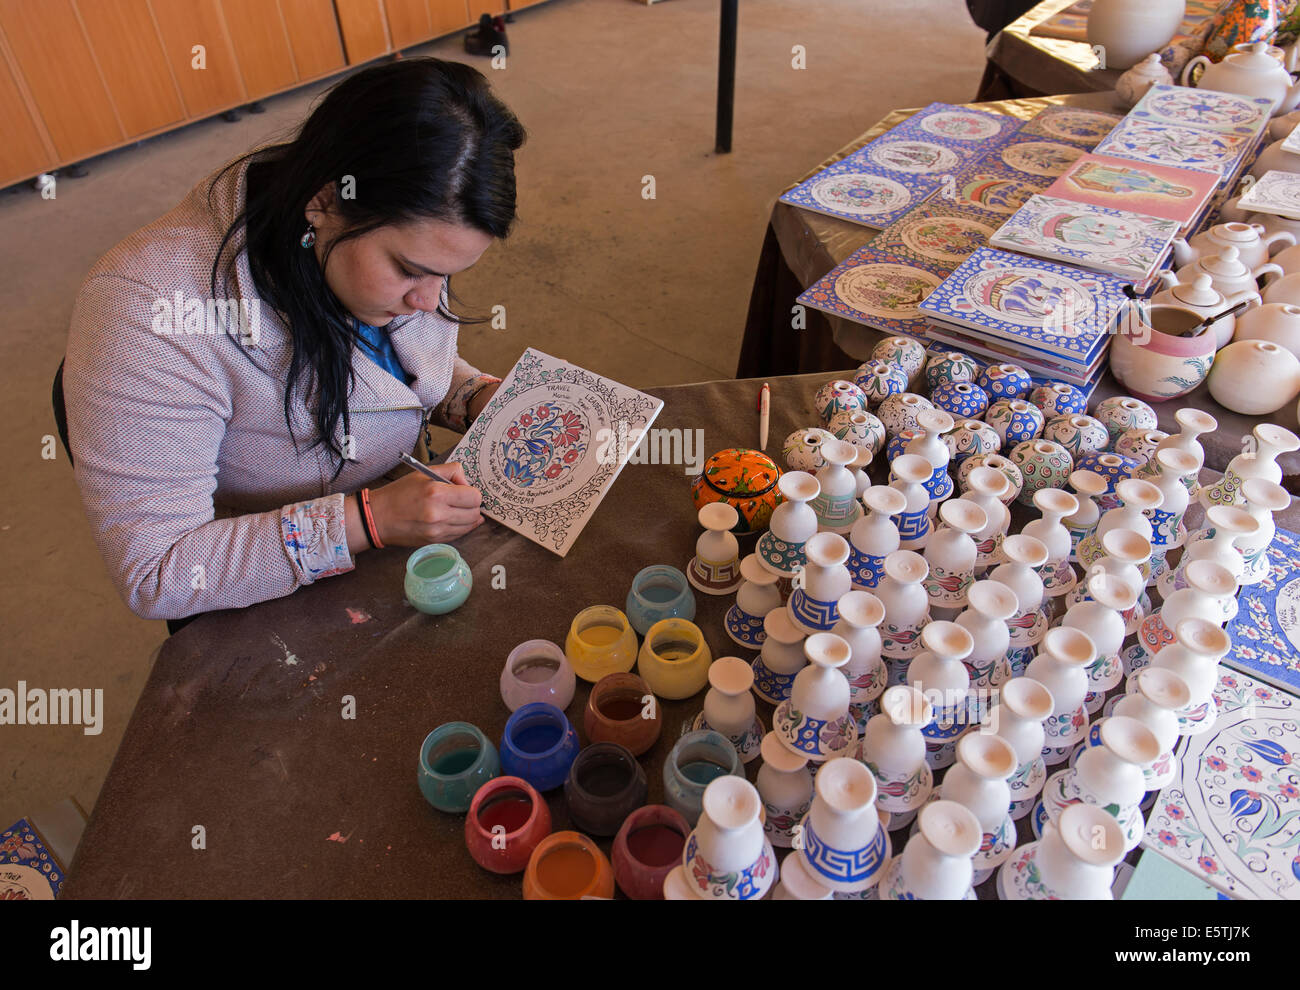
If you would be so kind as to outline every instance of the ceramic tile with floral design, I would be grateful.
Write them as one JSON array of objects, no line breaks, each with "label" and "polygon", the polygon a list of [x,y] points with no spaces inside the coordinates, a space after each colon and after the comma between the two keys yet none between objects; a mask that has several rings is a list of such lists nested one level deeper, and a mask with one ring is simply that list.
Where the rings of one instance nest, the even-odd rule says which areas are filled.
[{"label": "ceramic tile with floral design", "polygon": [[796,302],[849,319],[889,334],[916,334],[924,332],[926,323],[917,306],[942,282],[950,268],[932,263],[902,258],[874,249],[874,242],[854,252],[798,297]]},{"label": "ceramic tile with floral design", "polygon": [[1143,845],[1183,867],[1231,897],[1246,899],[1300,899],[1300,699],[1237,671],[1223,669],[1214,695],[1219,715],[1212,731],[1182,740],[1178,777],[1160,792],[1149,814]]},{"label": "ceramic tile with floral design", "polygon": [[1261,178],[1252,184],[1246,193],[1239,199],[1241,209],[1273,214],[1292,219],[1300,219],[1300,174],[1278,170],[1270,170]]},{"label": "ceramic tile with floral design", "polygon": [[1233,646],[1224,661],[1234,667],[1300,696],[1300,535],[1279,527],[1267,551],[1270,567],[1265,578],[1256,584],[1243,587],[1238,598],[1238,613],[1227,627]]}]

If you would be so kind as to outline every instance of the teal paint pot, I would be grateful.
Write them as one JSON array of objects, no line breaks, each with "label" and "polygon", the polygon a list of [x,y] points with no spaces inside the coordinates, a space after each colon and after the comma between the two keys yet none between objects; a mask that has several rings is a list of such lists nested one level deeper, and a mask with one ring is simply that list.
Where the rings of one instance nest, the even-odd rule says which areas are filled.
[{"label": "teal paint pot", "polygon": [[414,551],[408,558],[404,583],[405,596],[412,606],[426,614],[439,615],[453,611],[467,601],[473,582],[471,570],[453,546],[433,543]]},{"label": "teal paint pot", "polygon": [[428,803],[440,811],[462,814],[468,811],[475,793],[487,781],[500,775],[499,755],[495,747],[475,725],[462,722],[450,722],[439,726],[428,735],[421,747],[418,780],[420,789]]}]

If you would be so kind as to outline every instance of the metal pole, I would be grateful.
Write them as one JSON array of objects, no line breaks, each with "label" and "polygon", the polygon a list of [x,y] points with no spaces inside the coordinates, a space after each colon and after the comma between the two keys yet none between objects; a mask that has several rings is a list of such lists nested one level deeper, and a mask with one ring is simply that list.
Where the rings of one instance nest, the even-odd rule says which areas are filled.
[{"label": "metal pole", "polygon": [[738,14],[738,0],[721,0],[718,90],[717,103],[716,150],[719,154],[731,152],[733,121]]}]

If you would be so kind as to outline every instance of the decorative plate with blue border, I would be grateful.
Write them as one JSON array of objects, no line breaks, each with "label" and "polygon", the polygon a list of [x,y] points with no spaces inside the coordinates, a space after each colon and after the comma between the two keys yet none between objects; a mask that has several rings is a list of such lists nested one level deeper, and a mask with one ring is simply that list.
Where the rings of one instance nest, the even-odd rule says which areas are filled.
[{"label": "decorative plate with blue border", "polygon": [[920,302],[940,285],[949,269],[880,252],[867,245],[853,253],[797,298],[799,303],[858,322],[889,334],[908,333],[923,333],[926,323],[918,308]]}]

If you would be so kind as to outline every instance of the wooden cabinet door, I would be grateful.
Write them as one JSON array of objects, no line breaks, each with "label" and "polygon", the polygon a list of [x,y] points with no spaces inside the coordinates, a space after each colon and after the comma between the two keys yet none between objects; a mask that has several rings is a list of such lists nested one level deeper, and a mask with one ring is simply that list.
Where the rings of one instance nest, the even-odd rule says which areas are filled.
[{"label": "wooden cabinet door", "polygon": [[463,29],[471,23],[467,0],[428,0],[428,5],[433,36],[438,36]]},{"label": "wooden cabinet door", "polygon": [[428,7],[425,0],[384,0],[385,10],[394,49],[401,49],[427,41],[433,36],[433,31]]},{"label": "wooden cabinet door", "polygon": [[0,133],[5,137],[0,143],[0,188],[52,168],[56,161],[54,154],[46,145],[30,113],[6,60],[0,57]]},{"label": "wooden cabinet door", "polygon": [[381,0],[334,0],[348,64],[354,65],[368,61],[390,51],[390,45],[386,31],[386,23]]},{"label": "wooden cabinet door", "polygon": [[40,4],[24,0],[0,0],[0,26],[61,161],[86,157],[124,140],[123,134],[71,0],[44,0]]},{"label": "wooden cabinet door", "polygon": [[[486,13],[493,15],[504,12],[504,0],[467,0],[468,11],[472,23],[476,23],[482,14]],[[512,1],[512,7],[516,5]]]},{"label": "wooden cabinet door", "polygon": [[342,45],[332,0],[279,0],[281,11],[300,80],[314,79],[343,68],[345,64]]},{"label": "wooden cabinet door", "polygon": [[277,4],[264,0],[222,0],[222,6],[241,76],[250,99],[256,99],[292,87],[299,79],[290,49],[288,37]]},{"label": "wooden cabinet door", "polygon": [[[190,117],[197,118],[244,102],[247,98],[222,14],[216,0],[149,0],[163,43],[164,51]],[[194,50],[195,46],[202,46],[202,63]]]},{"label": "wooden cabinet door", "polygon": [[163,46],[146,0],[74,0],[126,136],[131,137],[160,129],[184,119],[185,111],[166,59]]}]

